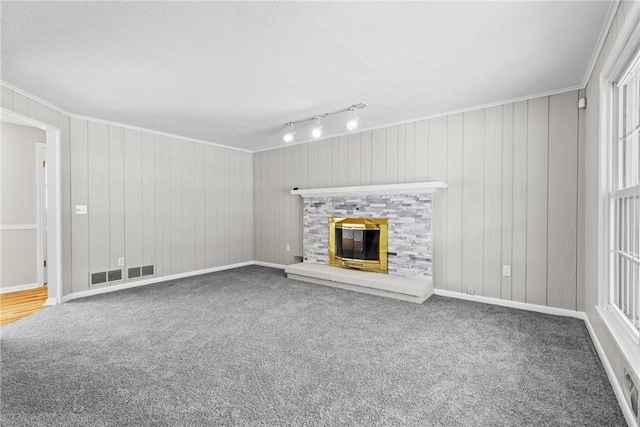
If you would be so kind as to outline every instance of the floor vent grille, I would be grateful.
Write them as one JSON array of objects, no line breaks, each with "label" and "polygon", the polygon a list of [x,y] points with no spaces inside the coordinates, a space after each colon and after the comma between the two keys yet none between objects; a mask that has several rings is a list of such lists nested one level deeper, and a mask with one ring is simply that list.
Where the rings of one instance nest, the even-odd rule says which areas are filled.
[{"label": "floor vent grille", "polygon": [[128,278],[136,278],[141,276],[141,268],[139,267],[133,267],[128,269]]},{"label": "floor vent grille", "polygon": [[95,285],[105,283],[107,282],[107,276],[106,272],[99,272],[97,273],[92,273],[91,276],[91,282],[90,280],[91,285]]},{"label": "floor vent grille", "polygon": [[142,266],[141,269],[142,276],[154,275],[154,265],[149,265],[147,266]]},{"label": "floor vent grille", "polygon": [[122,270],[120,269],[116,270],[112,270],[108,272],[108,281],[110,282],[115,281],[122,280]]}]

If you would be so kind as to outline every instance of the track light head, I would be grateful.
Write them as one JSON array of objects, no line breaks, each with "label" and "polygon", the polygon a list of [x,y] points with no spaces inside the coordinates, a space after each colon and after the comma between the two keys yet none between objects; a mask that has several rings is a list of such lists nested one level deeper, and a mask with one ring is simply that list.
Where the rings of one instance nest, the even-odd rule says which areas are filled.
[{"label": "track light head", "polygon": [[289,133],[288,131],[285,135],[284,133],[283,139],[285,143],[291,143],[294,139],[295,135],[295,131],[293,129],[293,123],[289,122],[291,123],[288,123],[289,129]]},{"label": "track light head", "polygon": [[322,135],[322,125],[320,125],[320,118],[318,117],[313,118],[316,120],[316,125],[311,131],[311,136],[314,138],[320,138]]},{"label": "track light head", "polygon": [[351,110],[354,114],[354,117],[348,121],[346,125],[348,130],[352,131],[357,129],[359,125],[359,117],[356,112],[356,108],[352,106]]}]

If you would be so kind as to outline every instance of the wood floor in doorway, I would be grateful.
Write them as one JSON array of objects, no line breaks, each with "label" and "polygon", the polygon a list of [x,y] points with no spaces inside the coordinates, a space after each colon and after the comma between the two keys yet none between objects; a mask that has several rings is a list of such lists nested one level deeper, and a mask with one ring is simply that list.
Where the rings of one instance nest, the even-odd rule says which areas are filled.
[{"label": "wood floor in doorway", "polygon": [[44,304],[48,295],[47,286],[29,290],[0,294],[0,327],[16,321],[46,308]]}]

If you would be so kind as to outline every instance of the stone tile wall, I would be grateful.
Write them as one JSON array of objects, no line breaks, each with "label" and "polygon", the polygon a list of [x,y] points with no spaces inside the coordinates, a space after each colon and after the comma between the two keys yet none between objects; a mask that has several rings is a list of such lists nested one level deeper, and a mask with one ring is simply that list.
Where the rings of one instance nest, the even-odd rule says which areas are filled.
[{"label": "stone tile wall", "polygon": [[329,218],[334,217],[371,218],[388,218],[388,273],[401,276],[432,277],[432,201],[430,193],[419,195],[385,195],[381,196],[309,198],[304,198],[303,228],[304,260],[308,262],[328,265],[329,261],[328,247],[329,235]]}]

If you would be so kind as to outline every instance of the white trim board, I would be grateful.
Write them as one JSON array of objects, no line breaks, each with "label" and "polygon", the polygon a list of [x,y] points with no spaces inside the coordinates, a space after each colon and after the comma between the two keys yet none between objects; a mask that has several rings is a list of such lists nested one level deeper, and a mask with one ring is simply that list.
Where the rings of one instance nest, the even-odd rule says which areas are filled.
[{"label": "white trim board", "polygon": [[617,378],[610,362],[607,357],[603,347],[599,341],[594,329],[586,316],[585,317],[584,321],[597,353],[604,368],[617,400],[629,427],[640,427],[636,422],[634,415],[626,400],[622,387]]},{"label": "white trim board", "polygon": [[489,297],[487,297],[467,294],[439,289],[434,289],[434,294],[441,296],[483,303],[536,312],[553,315],[576,318],[581,320],[585,320],[586,316],[584,312],[532,304]]},{"label": "white trim board", "polygon": [[15,230],[35,230],[39,227],[38,226],[37,224],[12,224],[8,225],[0,225],[0,231]]},{"label": "white trim board", "polygon": [[340,187],[293,190],[289,193],[293,195],[299,195],[303,198],[312,197],[352,196],[357,195],[363,196],[372,195],[403,194],[420,194],[433,193],[438,190],[443,190],[447,188],[447,184],[440,181],[434,181],[432,182],[424,182],[395,184],[375,185]]},{"label": "white trim board", "polygon": [[38,283],[29,283],[31,284],[27,284],[11,286],[3,288],[0,288],[0,294],[2,294],[16,292],[33,289],[40,287]]},{"label": "white trim board", "polygon": [[232,269],[245,266],[253,265],[254,261],[243,262],[193,271],[166,276],[156,277],[144,280],[140,280],[111,286],[107,286],[68,294],[63,297],[61,302],[65,302],[76,299],[101,294],[148,285],[158,283],[195,276],[220,271]]},{"label": "white trim board", "polygon": [[255,265],[267,267],[272,268],[280,269],[284,270],[287,266],[287,265],[272,263],[265,262],[259,261],[253,261],[254,266]]}]

